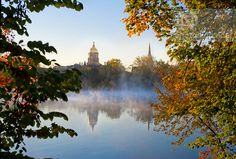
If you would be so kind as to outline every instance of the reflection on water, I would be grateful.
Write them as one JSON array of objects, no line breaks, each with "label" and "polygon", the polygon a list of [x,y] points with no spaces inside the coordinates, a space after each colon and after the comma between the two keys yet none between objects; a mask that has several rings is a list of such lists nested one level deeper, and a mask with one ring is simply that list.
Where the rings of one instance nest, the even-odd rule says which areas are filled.
[{"label": "reflection on water", "polygon": [[108,117],[111,119],[119,119],[122,113],[126,112],[131,116],[135,118],[136,121],[140,121],[148,124],[148,129],[152,120],[152,109],[149,104],[154,101],[155,97],[154,94],[149,91],[136,92],[128,91],[121,91],[123,92],[117,91],[82,91],[80,95],[73,94],[69,95],[69,102],[65,103],[66,102],[48,102],[41,105],[42,109],[46,108],[53,112],[56,108],[62,112],[65,108],[65,106],[70,108],[77,112],[82,113],[86,113],[88,117],[88,123],[92,130],[93,130],[98,121],[98,117],[100,113],[104,113]]},{"label": "reflection on water", "polygon": [[153,113],[150,103],[155,102],[156,97],[154,92],[148,91],[134,90],[136,91],[82,91],[79,95],[75,94],[69,94],[69,102],[66,103],[61,101],[55,102],[48,101],[40,106],[40,109],[46,112],[53,111],[59,111],[65,113],[69,118],[69,122],[58,120],[57,123],[64,125],[77,131],[79,135],[75,138],[70,138],[66,135],[62,135],[57,139],[43,141],[36,139],[27,139],[28,151],[29,154],[37,157],[72,158],[161,158],[197,158],[197,151],[191,151],[184,147],[176,147],[174,151],[172,146],[170,144],[174,137],[168,137],[161,133],[153,132],[154,126],[152,121]]}]

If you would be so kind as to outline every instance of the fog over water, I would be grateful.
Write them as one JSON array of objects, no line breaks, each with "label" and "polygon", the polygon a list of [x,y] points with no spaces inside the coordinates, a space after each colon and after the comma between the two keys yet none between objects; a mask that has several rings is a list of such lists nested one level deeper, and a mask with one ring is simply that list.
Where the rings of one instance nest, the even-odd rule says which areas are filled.
[{"label": "fog over water", "polygon": [[68,102],[59,101],[55,102],[49,101],[40,105],[40,109],[46,112],[57,111],[65,113],[69,118],[68,122],[58,119],[54,121],[68,128],[72,128],[78,133],[78,137],[71,138],[66,135],[59,136],[59,138],[43,140],[33,139],[27,139],[26,142],[28,149],[28,154],[41,158],[45,157],[62,158],[128,158],[158,158],[163,159],[182,158],[197,158],[198,151],[192,151],[183,146],[177,147],[170,145],[174,138],[166,136],[164,133],[154,131],[153,116],[153,111],[150,104],[157,101],[156,93],[151,90],[136,89],[130,90],[83,90],[78,94],[70,93],[68,94],[69,100]]}]

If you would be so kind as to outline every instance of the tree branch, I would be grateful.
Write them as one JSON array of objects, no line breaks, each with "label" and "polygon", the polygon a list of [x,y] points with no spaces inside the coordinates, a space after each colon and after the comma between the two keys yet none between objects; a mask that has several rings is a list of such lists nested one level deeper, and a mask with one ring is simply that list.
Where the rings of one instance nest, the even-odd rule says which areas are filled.
[{"label": "tree branch", "polygon": [[214,134],[215,138],[220,145],[220,146],[222,150],[225,154],[224,155],[226,158],[226,154],[225,156],[226,152],[223,146],[221,145],[222,143],[221,139],[217,137],[217,133],[206,123],[204,121],[201,117],[198,117],[202,124],[203,124]]}]

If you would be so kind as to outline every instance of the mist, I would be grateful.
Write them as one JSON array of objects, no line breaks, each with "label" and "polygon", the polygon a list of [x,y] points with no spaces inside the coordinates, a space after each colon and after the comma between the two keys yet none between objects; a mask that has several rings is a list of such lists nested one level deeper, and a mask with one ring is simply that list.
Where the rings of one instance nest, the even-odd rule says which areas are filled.
[{"label": "mist", "polygon": [[99,120],[98,120],[100,115],[104,115],[111,119],[119,119],[123,114],[127,114],[133,118],[137,121],[142,122],[147,124],[149,130],[149,125],[153,120],[153,111],[151,106],[151,102],[152,103],[156,102],[156,93],[150,90],[137,89],[133,90],[83,90],[78,94],[72,93],[68,93],[68,102],[58,101],[57,102],[53,101],[48,101],[40,105],[40,109],[47,112],[54,111],[58,111],[67,114],[70,119],[70,113],[86,114],[88,119],[89,125],[93,131],[95,126]]}]

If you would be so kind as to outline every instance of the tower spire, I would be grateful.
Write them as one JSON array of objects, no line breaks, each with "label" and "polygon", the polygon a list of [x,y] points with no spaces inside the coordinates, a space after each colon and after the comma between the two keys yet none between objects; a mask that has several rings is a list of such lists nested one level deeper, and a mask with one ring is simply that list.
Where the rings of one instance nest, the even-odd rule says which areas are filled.
[{"label": "tower spire", "polygon": [[148,57],[152,57],[151,52],[151,47],[149,42],[149,44]]}]

